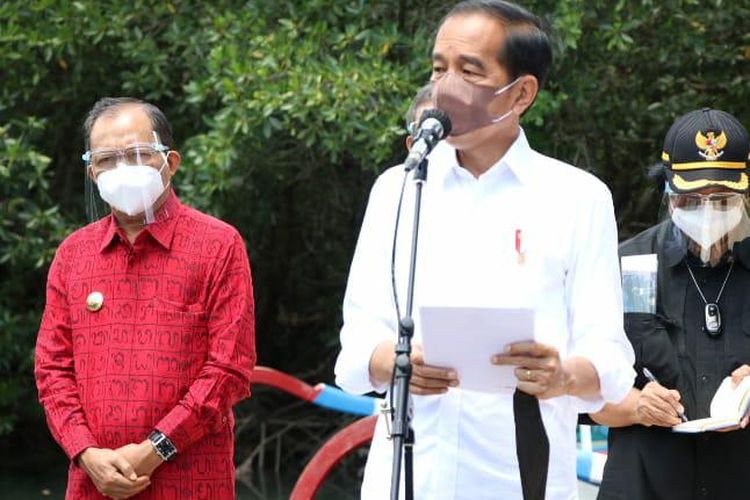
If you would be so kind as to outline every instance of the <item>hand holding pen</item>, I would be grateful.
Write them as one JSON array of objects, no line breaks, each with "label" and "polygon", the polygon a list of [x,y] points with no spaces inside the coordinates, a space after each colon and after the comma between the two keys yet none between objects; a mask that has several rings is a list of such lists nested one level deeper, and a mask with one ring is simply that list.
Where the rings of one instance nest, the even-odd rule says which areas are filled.
[{"label": "hand holding pen", "polygon": [[666,427],[671,427],[687,420],[684,414],[684,409],[680,402],[681,397],[678,391],[666,388],[661,385],[656,378],[648,369],[644,367],[643,372],[644,376],[654,384],[647,384],[642,390],[636,406],[636,413],[638,422],[646,426],[656,425]]}]

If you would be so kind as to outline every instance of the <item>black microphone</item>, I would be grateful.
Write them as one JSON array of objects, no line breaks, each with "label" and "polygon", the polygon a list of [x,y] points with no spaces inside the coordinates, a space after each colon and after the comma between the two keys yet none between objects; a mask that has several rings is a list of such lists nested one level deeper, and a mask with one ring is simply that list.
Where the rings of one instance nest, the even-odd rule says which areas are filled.
[{"label": "black microphone", "polygon": [[452,127],[449,117],[445,111],[438,109],[429,109],[423,112],[417,133],[412,147],[404,163],[405,171],[410,171],[418,166],[432,150],[438,142],[446,137],[450,134]]}]

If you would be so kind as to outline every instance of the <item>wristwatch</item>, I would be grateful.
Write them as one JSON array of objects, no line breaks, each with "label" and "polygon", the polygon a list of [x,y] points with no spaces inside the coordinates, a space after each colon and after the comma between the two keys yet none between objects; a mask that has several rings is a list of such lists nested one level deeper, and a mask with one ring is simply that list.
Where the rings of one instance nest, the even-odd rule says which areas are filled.
[{"label": "wristwatch", "polygon": [[154,448],[156,454],[164,461],[170,461],[177,455],[177,449],[169,438],[160,431],[155,430],[149,434],[148,438]]}]

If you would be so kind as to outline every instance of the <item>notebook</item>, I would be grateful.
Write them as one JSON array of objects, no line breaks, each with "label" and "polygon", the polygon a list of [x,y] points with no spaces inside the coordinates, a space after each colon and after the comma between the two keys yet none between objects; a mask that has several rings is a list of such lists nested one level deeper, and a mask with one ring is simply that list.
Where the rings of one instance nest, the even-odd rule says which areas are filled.
[{"label": "notebook", "polygon": [[735,389],[732,383],[731,377],[726,377],[717,390],[710,404],[710,417],[686,422],[677,425],[672,428],[673,432],[690,433],[697,433],[725,429],[737,426],[750,408],[750,377],[745,377]]}]

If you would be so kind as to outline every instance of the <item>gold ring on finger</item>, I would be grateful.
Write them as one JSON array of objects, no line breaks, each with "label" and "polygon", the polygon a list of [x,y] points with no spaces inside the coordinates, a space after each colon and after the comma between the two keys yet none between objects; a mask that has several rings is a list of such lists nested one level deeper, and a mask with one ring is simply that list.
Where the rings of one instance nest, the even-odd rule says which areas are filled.
[{"label": "gold ring on finger", "polygon": [[526,376],[527,380],[531,381],[533,380],[532,375],[532,371],[528,369],[526,371]]}]

